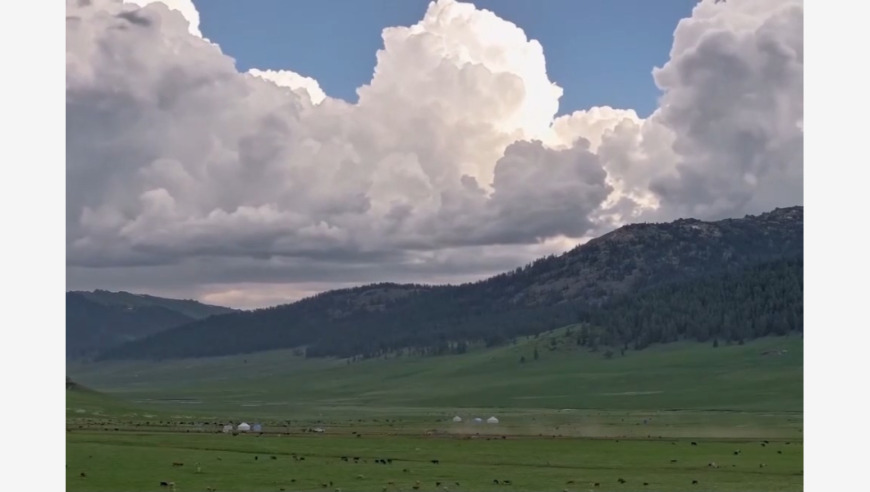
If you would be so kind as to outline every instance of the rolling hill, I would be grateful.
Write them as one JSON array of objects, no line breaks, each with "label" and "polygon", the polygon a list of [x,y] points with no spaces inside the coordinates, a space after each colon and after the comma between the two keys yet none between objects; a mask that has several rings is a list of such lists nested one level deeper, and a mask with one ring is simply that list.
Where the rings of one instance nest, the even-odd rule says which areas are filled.
[{"label": "rolling hill", "polygon": [[235,418],[316,416],[326,412],[350,415],[415,413],[411,409],[453,409],[458,408],[547,409],[658,410],[670,409],[801,412],[803,401],[803,340],[801,336],[765,337],[739,344],[722,342],[719,347],[688,341],[657,345],[608,358],[575,345],[575,326],[524,338],[500,347],[470,349],[467,353],[433,357],[411,356],[350,362],[335,359],[299,357],[290,349],[221,357],[151,361],[110,361],[72,364],[67,370],[78,381],[128,401],[145,402],[151,407],[186,413],[200,411],[207,415],[231,415]]},{"label": "rolling hill", "polygon": [[203,319],[117,346],[101,354],[99,359],[158,359],[228,355],[283,348],[303,348],[309,357],[372,357],[404,349],[423,354],[463,353],[472,344],[498,345],[519,336],[531,335],[578,322],[585,322],[587,336],[576,343],[595,349],[600,345],[622,350],[683,339],[726,339],[735,341],[802,329],[803,207],[789,207],[754,216],[710,222],[686,218],[668,223],[627,225],[561,255],[544,258],[509,272],[482,281],[455,286],[377,284],[323,293],[292,304],[248,312],[238,312]]},{"label": "rolling hill", "polygon": [[125,292],[111,292],[98,290],[93,292],[70,291],[66,295],[66,321],[67,359],[84,358],[122,343],[144,337],[214,315],[224,314],[234,312],[232,309],[202,304],[191,300],[176,300],[144,295],[138,295]]}]

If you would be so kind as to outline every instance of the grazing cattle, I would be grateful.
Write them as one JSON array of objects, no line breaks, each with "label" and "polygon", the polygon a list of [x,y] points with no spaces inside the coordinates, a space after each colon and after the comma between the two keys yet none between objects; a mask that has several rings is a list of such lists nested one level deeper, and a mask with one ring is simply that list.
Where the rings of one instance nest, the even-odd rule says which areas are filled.
[{"label": "grazing cattle", "polygon": [[566,485],[571,485],[575,483],[574,480],[568,480],[566,483]]},{"label": "grazing cattle", "polygon": [[435,464],[439,464],[439,460],[435,459],[430,461],[432,462],[430,463]]},{"label": "grazing cattle", "polygon": [[86,476],[87,476],[85,472],[81,472],[80,475],[81,478],[86,478]]},{"label": "grazing cattle", "polygon": [[328,484],[326,483],[321,483],[321,487],[323,488],[327,488],[328,486]]},{"label": "grazing cattle", "polygon": [[360,474],[359,474],[355,477],[358,479],[363,479],[365,478],[364,475]]},{"label": "grazing cattle", "polygon": [[692,480],[692,484],[698,484],[698,480]]},{"label": "grazing cattle", "polygon": [[693,442],[695,441],[691,442],[692,447],[693,446],[697,446],[697,442]]},{"label": "grazing cattle", "polygon": [[596,482],[592,485],[595,487],[599,487],[600,485],[600,483],[598,482]]},{"label": "grazing cattle", "polygon": [[762,442],[764,443],[761,443],[762,448],[763,447],[766,447],[766,443]]},{"label": "grazing cattle", "polygon": [[405,473],[409,473],[409,469],[408,468],[404,468],[403,471]]},{"label": "grazing cattle", "polygon": [[766,465],[764,463],[760,463],[762,464],[759,464],[759,468],[764,468]]},{"label": "grazing cattle", "polygon": [[644,487],[645,486],[647,486],[650,484],[647,482],[643,482]]},{"label": "grazing cattle", "polygon": [[168,483],[165,481],[161,481],[160,484],[161,487],[168,487]]},{"label": "grazing cattle", "polygon": [[255,455],[254,458],[254,460],[258,460],[258,456]]},{"label": "grazing cattle", "polygon": [[504,480],[501,482],[505,485],[510,485],[512,484],[511,480]]},{"label": "grazing cattle", "polygon": [[500,484],[499,480],[495,479],[493,479],[493,484],[499,485]]},{"label": "grazing cattle", "polygon": [[387,461],[388,464],[392,464],[393,460],[390,458],[388,458]]},{"label": "grazing cattle", "polygon": [[277,457],[273,455],[269,457],[271,458],[269,459],[276,460],[277,460]]},{"label": "grazing cattle", "polygon": [[626,482],[626,480],[620,477],[617,481],[621,484],[625,484]]},{"label": "grazing cattle", "polygon": [[184,465],[184,463],[182,462],[173,462],[172,465],[174,467],[180,467]]},{"label": "grazing cattle", "polygon": [[735,450],[733,453],[735,456],[741,454],[741,450]]},{"label": "grazing cattle", "polygon": [[782,451],[781,450],[777,450],[778,455],[779,454],[782,454]]},{"label": "grazing cattle", "polygon": [[412,489],[417,490],[421,489],[420,488],[420,485],[416,485],[416,484],[412,486]]},{"label": "grazing cattle", "polygon": [[675,459],[671,459],[670,462],[672,463],[676,463],[679,461]]},{"label": "grazing cattle", "polygon": [[348,461],[348,457],[344,456],[343,455],[340,459],[343,461],[347,462]]},{"label": "grazing cattle", "polygon": [[437,486],[441,486],[441,482],[440,481],[436,481],[435,484]]}]

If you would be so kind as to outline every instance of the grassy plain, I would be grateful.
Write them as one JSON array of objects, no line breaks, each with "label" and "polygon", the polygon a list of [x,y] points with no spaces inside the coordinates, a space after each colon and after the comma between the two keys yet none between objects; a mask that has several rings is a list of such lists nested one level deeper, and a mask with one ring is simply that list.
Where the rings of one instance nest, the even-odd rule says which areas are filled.
[{"label": "grassy plain", "polygon": [[[505,347],[453,356],[360,361],[306,360],[286,351],[197,360],[84,364],[68,366],[69,377],[104,394],[75,391],[67,392],[67,490],[96,491],[160,490],[160,481],[175,481],[177,491],[338,490],[347,491],[416,490],[677,490],[802,490],[802,398],[803,354],[801,337],[768,338],[743,345],[720,346],[680,343],[607,357],[566,345],[561,331]],[[265,434],[232,436],[218,432],[223,422],[263,422]],[[472,424],[471,417],[498,416],[499,424]],[[392,458],[392,464],[374,463],[379,458]],[[449,421],[455,414],[464,417],[460,424]],[[313,427],[322,427],[323,433],[308,432]]]}]

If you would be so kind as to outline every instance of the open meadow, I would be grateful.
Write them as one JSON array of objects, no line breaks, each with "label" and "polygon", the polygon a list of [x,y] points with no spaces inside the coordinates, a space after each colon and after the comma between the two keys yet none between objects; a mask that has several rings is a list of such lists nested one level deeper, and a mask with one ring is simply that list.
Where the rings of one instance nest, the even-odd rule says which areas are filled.
[{"label": "open meadow", "polygon": [[[167,490],[171,481],[177,491],[416,490],[555,490],[617,490],[794,491],[803,489],[802,338],[796,337],[766,338],[742,345],[674,344],[608,357],[561,344],[561,330],[504,347],[442,357],[377,359],[349,363],[343,360],[306,360],[286,351],[218,358],[157,362],[123,362],[70,365],[68,375],[89,389],[67,391],[67,490],[94,491]],[[223,424],[262,423],[263,433],[221,433]],[[498,424],[474,423],[474,418],[498,417]]]}]

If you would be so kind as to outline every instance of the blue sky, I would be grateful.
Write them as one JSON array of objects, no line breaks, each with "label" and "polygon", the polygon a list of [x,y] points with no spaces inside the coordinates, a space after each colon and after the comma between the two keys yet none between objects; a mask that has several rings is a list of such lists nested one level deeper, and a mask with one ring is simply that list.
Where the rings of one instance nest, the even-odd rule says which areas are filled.
[{"label": "blue sky", "polygon": [[[529,37],[539,40],[544,48],[550,79],[564,88],[559,114],[598,105],[635,109],[642,118],[654,110],[659,93],[652,79],[651,70],[667,61],[675,27],[680,19],[689,15],[696,0],[548,0],[540,2],[525,0],[480,0],[471,2],[521,26]],[[217,42],[225,53],[235,58],[239,69],[288,69],[316,79],[328,95],[356,102],[355,89],[370,80],[375,63],[375,52],[382,47],[381,32],[384,27],[414,24],[423,17],[428,0],[326,0],[316,1],[248,0],[240,1],[195,1],[201,17],[201,29],[205,37]]]}]

